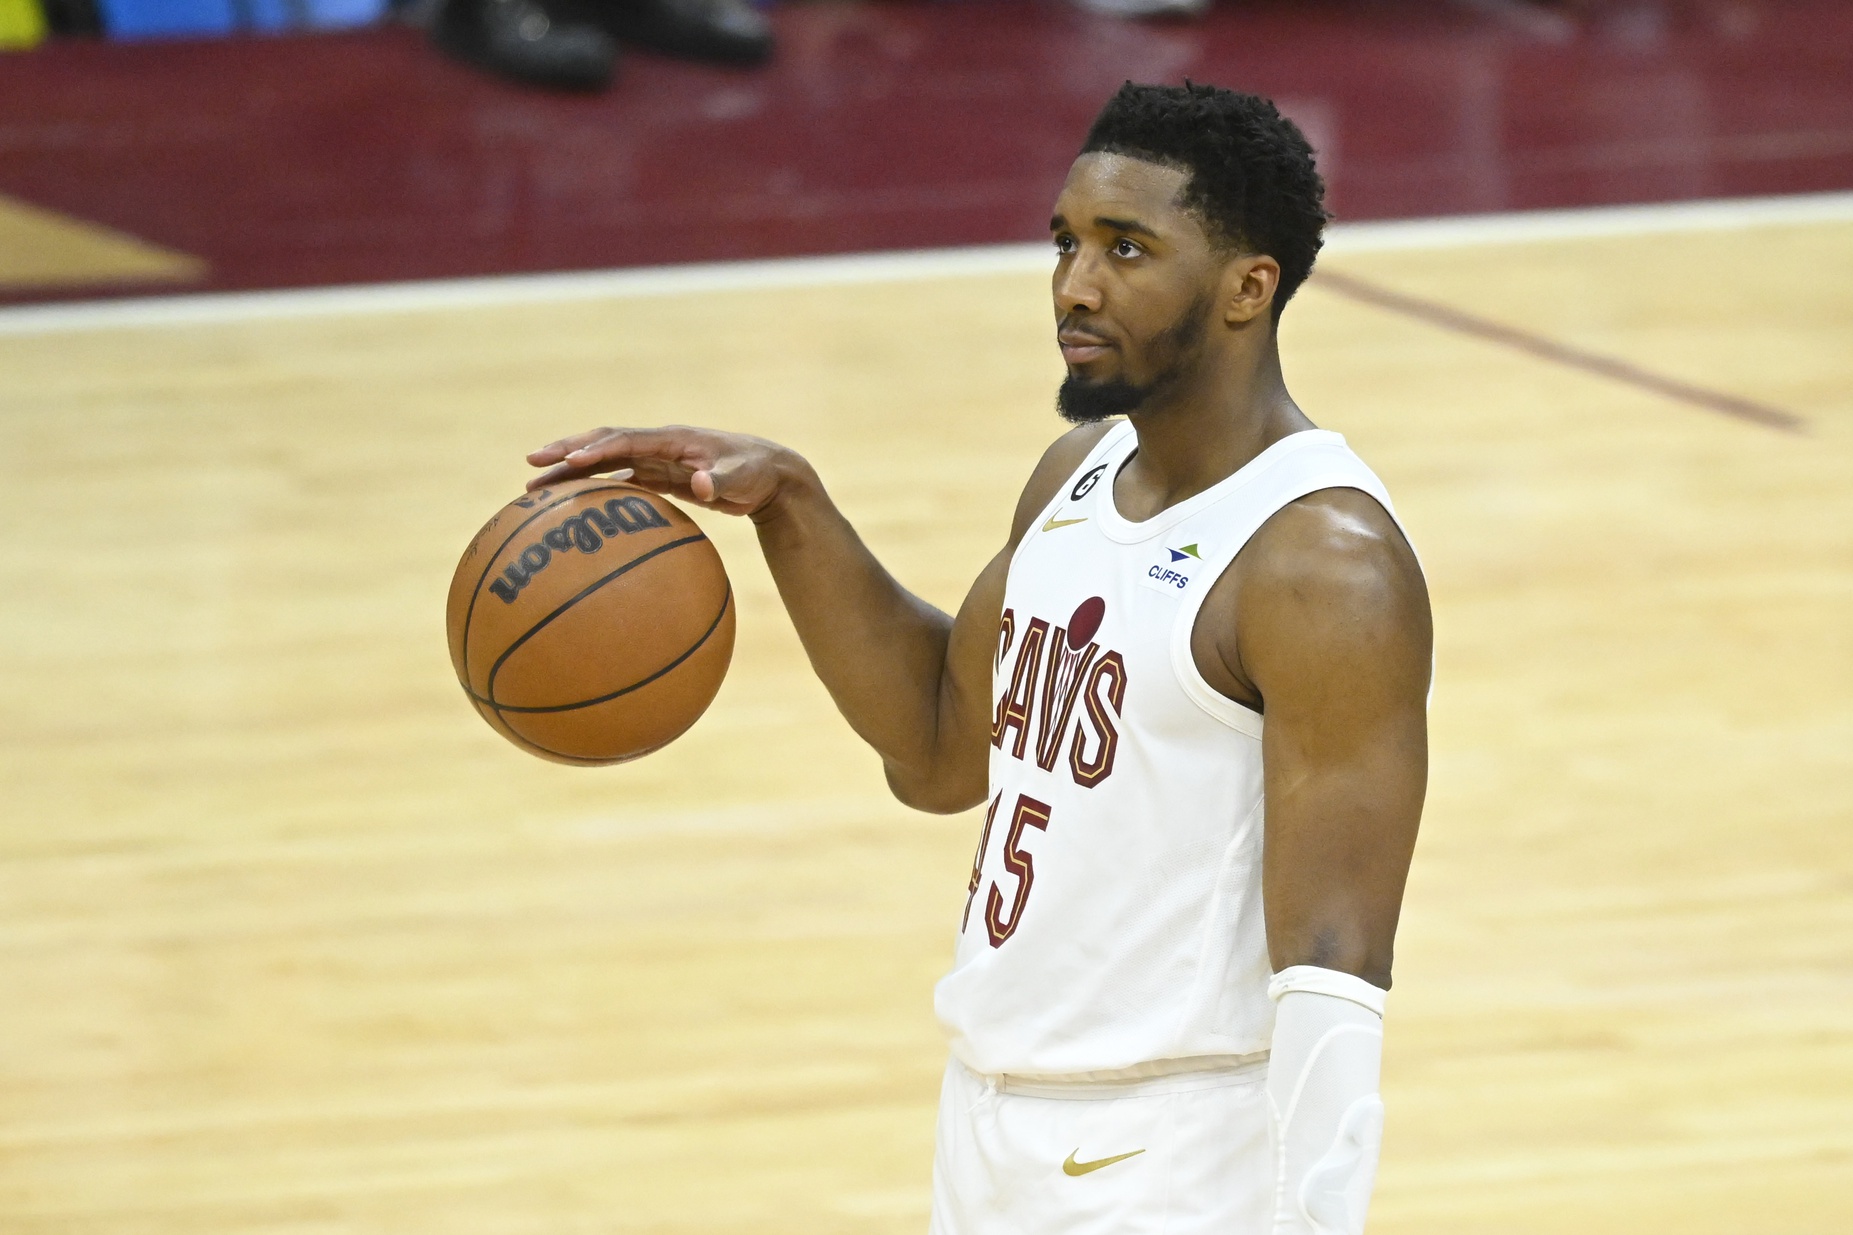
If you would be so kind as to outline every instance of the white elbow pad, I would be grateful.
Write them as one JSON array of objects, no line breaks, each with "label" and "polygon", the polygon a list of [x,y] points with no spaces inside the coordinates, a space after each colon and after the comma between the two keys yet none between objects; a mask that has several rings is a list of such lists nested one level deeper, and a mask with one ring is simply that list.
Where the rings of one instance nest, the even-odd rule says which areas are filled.
[{"label": "white elbow pad", "polygon": [[1276,1175],[1273,1235],[1362,1235],[1382,1139],[1383,1107],[1379,1094],[1384,991],[1354,976],[1312,966],[1294,966],[1275,975],[1268,989],[1277,1006],[1267,1084]]}]

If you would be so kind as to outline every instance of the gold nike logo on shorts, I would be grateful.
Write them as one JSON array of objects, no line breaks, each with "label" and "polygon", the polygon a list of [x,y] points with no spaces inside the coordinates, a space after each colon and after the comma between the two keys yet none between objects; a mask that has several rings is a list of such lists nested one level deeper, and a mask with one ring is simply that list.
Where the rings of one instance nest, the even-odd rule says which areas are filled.
[{"label": "gold nike logo on shorts", "polygon": [[1145,1152],[1144,1148],[1117,1155],[1087,1162],[1079,1162],[1076,1158],[1078,1147],[1061,1166],[1066,1175],[1077,1177],[1109,1166]]},{"label": "gold nike logo on shorts", "polygon": [[1086,517],[1073,519],[1059,520],[1052,517],[1045,522],[1042,529],[1045,533],[1064,527],[1086,522]]}]

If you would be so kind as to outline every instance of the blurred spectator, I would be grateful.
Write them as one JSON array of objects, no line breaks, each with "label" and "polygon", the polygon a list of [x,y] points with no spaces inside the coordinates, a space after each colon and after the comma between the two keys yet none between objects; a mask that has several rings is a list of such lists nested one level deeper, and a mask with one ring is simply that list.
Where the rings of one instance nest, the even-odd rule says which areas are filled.
[{"label": "blurred spectator", "polygon": [[102,35],[114,39],[136,40],[180,37],[207,38],[247,33],[281,33],[293,31],[351,29],[375,24],[386,14],[387,0],[0,0],[0,14],[8,4],[27,3],[41,6],[51,33],[66,35]]},{"label": "blurred spectator", "polygon": [[562,89],[597,89],[611,80],[620,42],[669,54],[721,64],[752,65],[766,61],[774,48],[770,22],[749,0],[0,0],[0,49],[33,46],[48,32],[121,38],[195,37],[302,29],[342,29],[372,24],[389,15],[429,27],[432,42],[452,56],[509,78]]},{"label": "blurred spectator", "polygon": [[668,54],[717,63],[752,66],[768,59],[774,43],[768,19],[745,0],[444,0],[430,23],[434,43],[455,57],[516,80],[563,89],[597,89],[612,78],[619,42],[627,42]]},{"label": "blurred spectator", "polygon": [[44,38],[47,31],[46,16],[38,0],[0,0],[0,50],[28,48],[35,45]]},{"label": "blurred spectator", "polygon": [[1200,16],[1210,8],[1210,0],[1074,0],[1080,8],[1102,15],[1127,19]]},{"label": "blurred spectator", "polygon": [[97,35],[102,33],[101,15],[93,0],[42,0],[42,6],[50,32],[59,35]]}]

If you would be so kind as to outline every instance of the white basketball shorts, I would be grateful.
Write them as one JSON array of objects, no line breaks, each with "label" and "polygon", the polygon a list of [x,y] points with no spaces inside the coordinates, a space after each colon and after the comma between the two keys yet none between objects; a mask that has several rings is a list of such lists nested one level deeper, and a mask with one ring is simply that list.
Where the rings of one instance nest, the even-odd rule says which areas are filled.
[{"label": "white basketball shorts", "polygon": [[1265,1235],[1270,1228],[1273,1187],[1263,1059],[1243,1067],[1108,1084],[1025,1084],[1013,1078],[983,1078],[953,1059],[944,1075],[938,1119],[929,1235]]}]

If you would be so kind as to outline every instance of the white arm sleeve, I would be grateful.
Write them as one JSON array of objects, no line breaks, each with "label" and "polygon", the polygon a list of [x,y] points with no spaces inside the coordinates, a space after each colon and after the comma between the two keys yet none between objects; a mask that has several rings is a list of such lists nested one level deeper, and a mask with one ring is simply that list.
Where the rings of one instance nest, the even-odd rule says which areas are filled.
[{"label": "white arm sleeve", "polygon": [[1356,976],[1312,966],[1293,966],[1273,976],[1268,992],[1277,1005],[1267,1083],[1276,1183],[1272,1235],[1361,1235],[1377,1166],[1383,1117],[1379,1088],[1385,992]]}]

